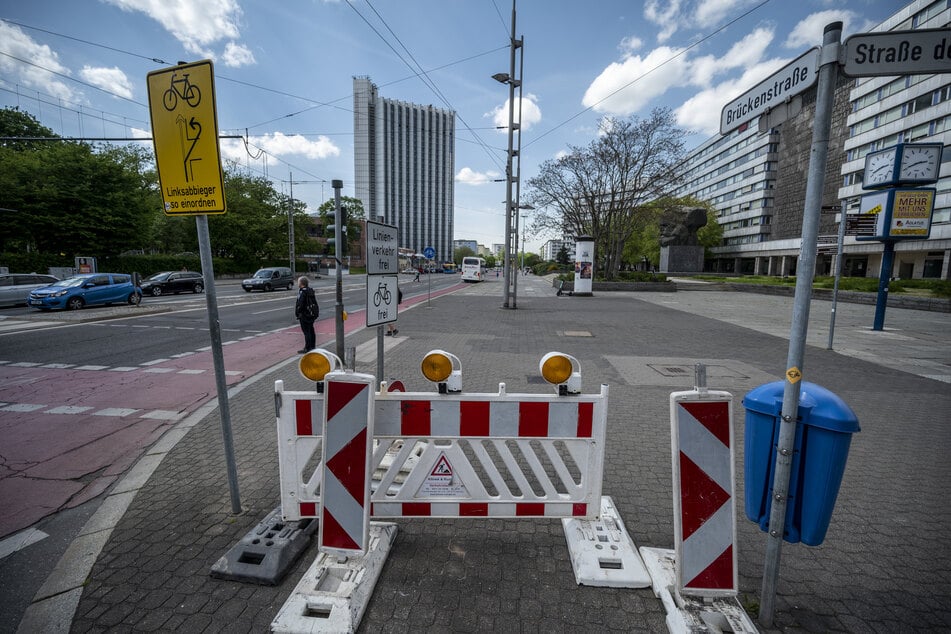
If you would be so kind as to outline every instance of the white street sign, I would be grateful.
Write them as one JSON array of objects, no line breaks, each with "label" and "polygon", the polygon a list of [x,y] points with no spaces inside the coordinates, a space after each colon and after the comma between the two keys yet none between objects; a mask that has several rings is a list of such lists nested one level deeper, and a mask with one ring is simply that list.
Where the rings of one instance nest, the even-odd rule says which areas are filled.
[{"label": "white street sign", "polygon": [[398,275],[379,275],[371,276],[367,275],[367,295],[366,326],[368,327],[397,321],[398,313]]},{"label": "white street sign", "polygon": [[814,47],[759,84],[725,106],[721,112],[720,133],[724,135],[757,117],[811,87],[817,81],[820,48]]},{"label": "white street sign", "polygon": [[396,227],[372,221],[366,222],[367,232],[366,240],[367,250],[367,271],[368,275],[392,274],[398,272],[398,232]]},{"label": "white street sign", "polygon": [[851,77],[905,75],[922,74],[951,73],[951,29],[944,28],[857,34],[848,38],[844,43],[845,53],[844,74]]}]

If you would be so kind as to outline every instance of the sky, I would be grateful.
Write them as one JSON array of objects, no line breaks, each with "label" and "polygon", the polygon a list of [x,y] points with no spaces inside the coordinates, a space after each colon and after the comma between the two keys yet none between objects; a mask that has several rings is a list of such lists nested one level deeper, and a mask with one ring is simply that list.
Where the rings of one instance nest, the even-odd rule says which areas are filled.
[{"label": "sky", "polygon": [[[304,201],[311,213],[332,196],[331,180],[343,180],[342,196],[354,195],[352,77],[369,76],[382,96],[456,111],[455,239],[474,240],[487,247],[504,241],[508,106],[508,87],[492,79],[492,74],[509,71],[513,5],[509,0],[0,0],[0,107],[19,107],[63,137],[151,138],[146,75],[182,62],[213,60],[219,133],[247,139],[221,139],[222,160],[235,160],[252,175],[270,179],[277,190]],[[687,135],[688,150],[717,135],[722,106],[821,41],[826,24],[843,21],[843,38],[870,30],[905,5],[897,0],[517,0],[515,37],[522,38],[521,177],[523,187],[545,161],[555,159],[572,147],[583,147],[595,140],[604,117],[647,119],[654,108],[669,108]],[[525,249],[532,253],[553,236],[525,231]],[[522,225],[531,228],[530,209]]]}]

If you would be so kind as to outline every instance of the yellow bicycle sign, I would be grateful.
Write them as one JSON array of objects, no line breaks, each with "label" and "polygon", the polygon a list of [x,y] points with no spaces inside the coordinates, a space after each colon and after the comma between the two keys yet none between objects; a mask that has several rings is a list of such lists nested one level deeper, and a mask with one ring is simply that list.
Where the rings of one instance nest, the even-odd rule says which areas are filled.
[{"label": "yellow bicycle sign", "polygon": [[206,60],[152,72],[147,75],[151,122],[158,172],[166,215],[195,215],[224,213],[226,208],[218,140],[218,133],[212,61]]}]

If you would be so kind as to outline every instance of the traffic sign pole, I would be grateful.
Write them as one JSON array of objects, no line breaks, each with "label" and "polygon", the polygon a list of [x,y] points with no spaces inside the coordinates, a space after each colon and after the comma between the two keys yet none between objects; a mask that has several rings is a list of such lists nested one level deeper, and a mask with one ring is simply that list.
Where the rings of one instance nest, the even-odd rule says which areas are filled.
[{"label": "traffic sign pole", "polygon": [[801,247],[797,269],[795,294],[776,459],[762,584],[759,620],[766,627],[772,627],[786,512],[799,404],[804,352],[817,250],[819,219],[829,141],[842,26],[841,21],[826,25],[820,60],[815,117],[805,200]]}]

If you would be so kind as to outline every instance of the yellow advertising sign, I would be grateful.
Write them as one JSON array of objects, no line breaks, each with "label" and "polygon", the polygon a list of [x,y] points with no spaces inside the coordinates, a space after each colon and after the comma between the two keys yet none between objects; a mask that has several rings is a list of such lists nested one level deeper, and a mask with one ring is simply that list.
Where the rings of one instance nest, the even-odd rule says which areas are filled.
[{"label": "yellow advertising sign", "polygon": [[891,224],[889,234],[893,236],[915,236],[928,238],[930,231],[930,225],[934,201],[935,189],[923,189],[919,190],[895,190],[891,219]]},{"label": "yellow advertising sign", "polygon": [[166,215],[195,215],[224,213],[226,209],[219,149],[213,70],[211,60],[205,60],[148,73],[147,79],[151,122],[157,165]]}]

